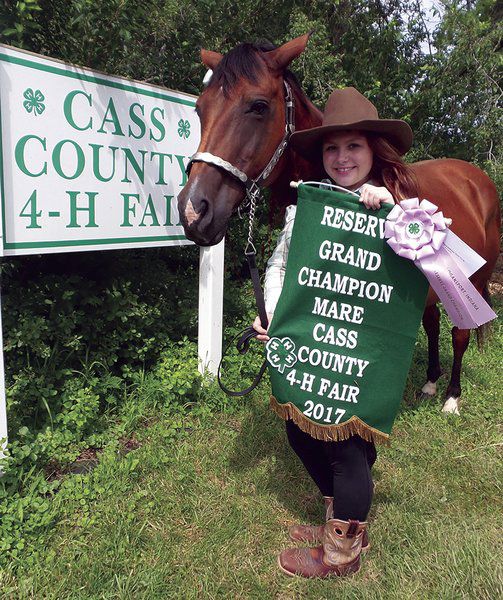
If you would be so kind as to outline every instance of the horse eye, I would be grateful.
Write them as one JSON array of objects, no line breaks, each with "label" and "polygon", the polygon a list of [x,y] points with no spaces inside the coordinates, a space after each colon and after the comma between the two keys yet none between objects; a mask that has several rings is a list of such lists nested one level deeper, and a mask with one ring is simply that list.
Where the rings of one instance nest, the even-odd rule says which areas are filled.
[{"label": "horse eye", "polygon": [[263,115],[267,110],[268,109],[268,105],[266,102],[262,101],[256,101],[251,104],[251,105],[248,111],[246,112],[252,112],[259,115]]}]

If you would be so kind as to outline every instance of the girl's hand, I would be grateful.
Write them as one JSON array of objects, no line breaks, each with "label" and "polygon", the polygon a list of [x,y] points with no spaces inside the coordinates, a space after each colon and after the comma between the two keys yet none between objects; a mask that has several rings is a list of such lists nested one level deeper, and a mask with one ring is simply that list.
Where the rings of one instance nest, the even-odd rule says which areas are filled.
[{"label": "girl's hand", "polygon": [[395,204],[394,200],[390,192],[384,187],[379,187],[368,184],[364,184],[361,188],[360,200],[367,208],[375,210],[380,208],[381,204],[386,203]]},{"label": "girl's hand", "polygon": [[[257,316],[254,321],[252,325],[253,329],[254,329],[260,334],[256,337],[260,341],[266,342],[270,339],[265,328],[262,327],[262,324],[259,316]],[[271,313],[267,313],[268,320],[271,321],[273,316]]]}]

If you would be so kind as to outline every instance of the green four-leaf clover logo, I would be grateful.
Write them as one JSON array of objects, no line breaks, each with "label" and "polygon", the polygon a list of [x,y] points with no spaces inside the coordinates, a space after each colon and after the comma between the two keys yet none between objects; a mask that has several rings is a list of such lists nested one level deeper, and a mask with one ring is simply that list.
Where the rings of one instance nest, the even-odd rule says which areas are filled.
[{"label": "green four-leaf clover logo", "polygon": [[183,138],[187,139],[190,135],[190,124],[188,120],[186,120],[180,119],[178,123],[178,135],[182,138]]},{"label": "green four-leaf clover logo", "polygon": [[24,107],[28,113],[33,113],[35,116],[40,115],[44,112],[45,108],[45,104],[42,102],[46,99],[40,90],[36,90],[34,91],[30,88],[25,90],[23,95],[25,99],[23,103]]},{"label": "green four-leaf clover logo", "polygon": [[408,233],[412,236],[416,236],[420,233],[421,229],[420,225],[416,222],[411,222],[408,226]]},{"label": "green four-leaf clover logo", "polygon": [[297,355],[294,353],[295,345],[291,339],[287,337],[281,338],[272,337],[266,344],[267,358],[268,362],[281,373],[283,373],[285,368],[291,368],[297,361]]}]

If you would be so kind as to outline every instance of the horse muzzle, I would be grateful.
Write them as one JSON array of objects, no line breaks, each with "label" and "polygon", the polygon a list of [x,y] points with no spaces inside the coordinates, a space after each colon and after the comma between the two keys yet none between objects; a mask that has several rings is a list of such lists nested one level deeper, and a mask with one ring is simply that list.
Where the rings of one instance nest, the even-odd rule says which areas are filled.
[{"label": "horse muzzle", "polygon": [[[221,176],[217,171],[206,177],[190,177],[188,182],[178,196],[178,207],[181,221],[186,237],[200,246],[211,246],[220,242],[226,232],[231,215],[234,209],[243,199],[243,191],[241,186],[233,181],[223,181]],[[204,186],[200,184],[204,181]]]}]

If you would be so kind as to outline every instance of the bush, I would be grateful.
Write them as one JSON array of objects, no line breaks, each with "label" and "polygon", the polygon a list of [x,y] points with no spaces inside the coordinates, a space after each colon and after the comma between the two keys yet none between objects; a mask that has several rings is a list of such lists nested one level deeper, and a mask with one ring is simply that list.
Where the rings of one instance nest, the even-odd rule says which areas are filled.
[{"label": "bush", "polygon": [[153,365],[170,342],[181,337],[180,331],[195,335],[197,291],[195,251],[188,248],[183,256],[178,249],[168,248],[161,250],[87,253],[11,259],[4,266],[4,342],[9,418],[14,431],[25,424],[39,430],[51,424],[63,406],[61,391],[68,380],[77,375],[99,396],[101,409],[120,401],[119,381],[131,382],[131,373]]},{"label": "bush", "polygon": [[176,401],[184,403],[195,401],[201,382],[201,377],[198,371],[198,355],[197,344],[184,337],[177,342],[172,342],[167,348],[154,373],[159,379],[164,400],[168,404]]}]

